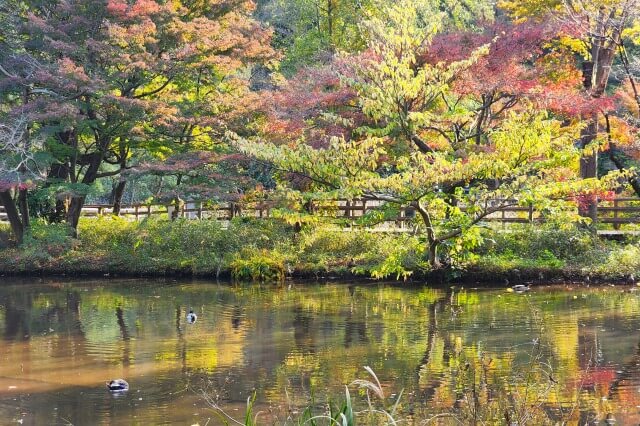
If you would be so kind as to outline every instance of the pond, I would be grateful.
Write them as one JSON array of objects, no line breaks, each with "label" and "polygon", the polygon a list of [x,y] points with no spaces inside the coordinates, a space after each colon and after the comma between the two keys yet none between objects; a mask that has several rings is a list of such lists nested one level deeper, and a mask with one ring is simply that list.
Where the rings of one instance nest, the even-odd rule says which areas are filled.
[{"label": "pond", "polygon": [[[344,386],[356,379],[371,379],[363,367],[368,366],[377,374],[388,401],[379,403],[387,407],[402,392],[397,418],[416,422],[435,413],[459,412],[469,417],[476,394],[481,402],[501,398],[500,388],[511,388],[510,404],[535,403],[551,417],[563,415],[581,424],[603,422],[607,414],[614,415],[618,424],[640,423],[640,293],[629,287],[538,286],[523,294],[497,289],[434,288],[372,283],[297,283],[237,286],[207,282],[159,280],[119,280],[15,279],[0,276],[0,423],[98,425],[102,424],[217,424],[221,422],[202,395],[203,391],[232,417],[242,419],[248,398],[255,393],[255,407],[265,424],[283,424],[287,416],[298,418],[303,407],[314,406],[318,414],[329,398],[337,402],[344,397]],[[120,396],[109,394],[104,382],[114,378],[125,378],[132,388]],[[191,325],[185,318],[191,307],[198,319]],[[351,385],[351,393],[361,402],[364,395]]]}]

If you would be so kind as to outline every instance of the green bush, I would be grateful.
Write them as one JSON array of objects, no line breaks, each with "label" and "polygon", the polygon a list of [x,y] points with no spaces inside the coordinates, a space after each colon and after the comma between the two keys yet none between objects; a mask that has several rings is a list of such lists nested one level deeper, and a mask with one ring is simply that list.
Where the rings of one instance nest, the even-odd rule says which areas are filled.
[{"label": "green bush", "polygon": [[230,265],[232,276],[236,281],[280,282],[284,280],[285,276],[284,256],[276,252],[264,249],[259,251],[255,251],[250,249],[244,249],[236,258],[231,261]]},{"label": "green bush", "polygon": [[82,246],[97,249],[106,259],[110,269],[131,273],[182,273],[202,275],[217,275],[230,268],[230,263],[244,250],[272,250],[291,251],[292,227],[276,220],[263,220],[239,218],[233,220],[228,229],[224,229],[218,220],[197,220],[179,219],[172,221],[162,218],[148,218],[140,222],[133,222],[117,217],[105,217],[97,219],[85,219],[81,221],[79,232]]},{"label": "green bush", "polygon": [[334,226],[320,226],[314,227],[310,226],[305,228],[299,237],[298,244],[299,254],[297,260],[307,268],[319,272],[325,272],[337,267],[348,268],[361,261],[364,253],[377,250],[381,234],[375,234],[360,230],[346,231]]},{"label": "green bush", "polygon": [[360,256],[362,263],[353,268],[354,272],[380,279],[390,277],[406,279],[416,271],[425,272],[429,271],[430,267],[425,255],[426,247],[425,243],[417,237],[406,234],[401,234],[397,235],[391,234],[378,234],[376,238],[376,245],[372,250],[364,251]]},{"label": "green bush", "polygon": [[65,224],[48,224],[42,220],[34,220],[24,234],[23,242],[21,246],[22,251],[27,257],[47,259],[59,256],[72,248],[74,244],[70,227]]},{"label": "green bush", "polygon": [[490,254],[506,254],[511,253],[515,256],[536,259],[550,256],[548,252],[558,259],[570,259],[584,256],[594,249],[599,243],[598,239],[590,232],[576,226],[566,229],[562,229],[547,225],[513,225],[505,232],[499,232],[490,230],[485,233],[482,245],[478,248],[477,253],[481,255]]},{"label": "green bush", "polygon": [[630,244],[623,247],[619,247],[612,250],[606,257],[606,261],[597,267],[597,272],[603,275],[611,277],[617,277],[640,276],[640,247],[636,244]]}]

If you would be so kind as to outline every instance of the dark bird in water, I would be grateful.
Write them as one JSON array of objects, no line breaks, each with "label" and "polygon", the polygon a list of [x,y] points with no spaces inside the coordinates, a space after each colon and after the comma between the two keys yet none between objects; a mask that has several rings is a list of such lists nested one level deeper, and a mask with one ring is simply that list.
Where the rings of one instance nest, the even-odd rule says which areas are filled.
[{"label": "dark bird in water", "polygon": [[106,384],[107,388],[112,392],[124,392],[129,390],[129,385],[125,380],[121,379],[115,379],[108,382]]},{"label": "dark bird in water", "polygon": [[197,320],[197,316],[194,312],[193,309],[190,309],[189,313],[187,315],[187,322],[191,324],[195,323]]}]

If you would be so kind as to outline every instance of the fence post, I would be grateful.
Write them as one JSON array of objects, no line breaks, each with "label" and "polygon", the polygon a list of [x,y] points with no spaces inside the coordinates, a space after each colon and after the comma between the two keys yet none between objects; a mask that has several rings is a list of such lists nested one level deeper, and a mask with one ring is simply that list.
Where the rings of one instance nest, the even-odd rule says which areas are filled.
[{"label": "fence post", "polygon": [[199,202],[197,216],[200,219],[202,219],[203,207],[203,203],[201,202]]},{"label": "fence post", "polygon": [[139,219],[139,206],[137,205],[134,206],[135,220],[138,221]]},{"label": "fence post", "polygon": [[529,203],[529,210],[528,215],[530,224],[531,223],[533,223],[533,207],[532,203]]},{"label": "fence post", "polygon": [[615,230],[619,230],[621,225],[617,220],[619,216],[618,208],[619,206],[619,200],[616,198],[615,197],[613,201],[614,205],[614,228]]}]

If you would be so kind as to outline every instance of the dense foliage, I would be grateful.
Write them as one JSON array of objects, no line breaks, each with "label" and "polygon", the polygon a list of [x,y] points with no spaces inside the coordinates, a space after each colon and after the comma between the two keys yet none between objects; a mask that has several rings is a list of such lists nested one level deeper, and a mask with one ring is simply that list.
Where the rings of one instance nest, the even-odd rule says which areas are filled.
[{"label": "dense foliage", "polygon": [[[82,252],[84,258],[103,256],[112,244],[122,241],[108,270],[132,256],[140,260],[140,271],[155,269],[215,273],[225,268],[239,278],[283,277],[292,263],[327,266],[342,255],[345,268],[377,277],[407,276],[416,271],[460,268],[485,247],[484,219],[506,206],[535,205],[550,223],[587,225],[594,220],[596,201],[613,193],[640,195],[637,167],[640,137],[640,6],[636,0],[562,1],[336,0],[237,0],[207,1],[113,0],[7,0],[0,5],[0,202],[10,226],[12,242],[3,236],[1,245],[21,244],[23,256]],[[263,201],[279,207],[280,220],[257,221],[223,230],[216,223],[79,221],[86,201],[111,203],[116,216],[125,202],[161,202],[178,208],[187,201]],[[360,231],[350,237],[358,250],[327,240],[326,230],[337,222],[315,218],[313,204],[337,198],[381,201],[380,221],[389,210],[407,208],[415,213],[411,235],[374,237]],[[274,247],[233,245],[249,227],[256,241],[285,223],[292,225]],[[561,266],[552,257],[568,258],[548,247],[538,251],[552,266]],[[58,235],[48,247],[40,247],[38,235]],[[302,253],[291,261],[294,246]]]}]

